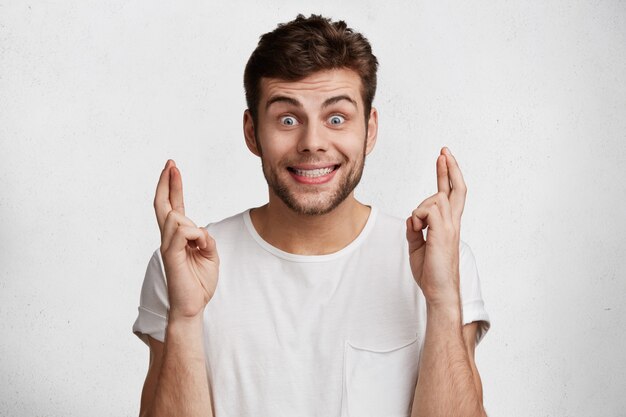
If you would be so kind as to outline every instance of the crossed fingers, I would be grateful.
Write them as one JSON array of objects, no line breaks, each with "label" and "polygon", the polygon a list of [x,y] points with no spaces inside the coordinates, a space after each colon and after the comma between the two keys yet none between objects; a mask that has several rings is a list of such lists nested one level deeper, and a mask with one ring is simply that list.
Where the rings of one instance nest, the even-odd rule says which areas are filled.
[{"label": "crossed fingers", "polygon": [[[168,214],[163,229],[161,239],[161,248],[164,253],[172,244],[175,247],[184,246],[187,242],[182,234],[177,232],[182,228],[181,232],[186,231],[193,234],[195,236],[197,233],[191,230],[200,230],[195,223],[194,223],[188,218],[175,210],[171,210]],[[197,239],[205,239],[204,234],[198,234]],[[202,245],[205,242],[198,242]]]},{"label": "crossed fingers", "polygon": [[413,229],[416,232],[423,229],[427,226],[438,228],[451,223],[457,231],[460,229],[461,216],[463,212],[467,190],[461,171],[455,158],[451,153],[448,148],[443,147],[437,161],[437,180],[438,192],[422,202],[412,213]]},{"label": "crossed fingers", "polygon": [[173,160],[168,160],[160,176],[155,195],[154,204],[155,211],[161,235],[161,251],[163,255],[170,247],[176,251],[188,245],[192,248],[206,249],[212,245],[212,239],[205,228],[200,228],[188,218],[185,215],[182,181],[181,175]]}]

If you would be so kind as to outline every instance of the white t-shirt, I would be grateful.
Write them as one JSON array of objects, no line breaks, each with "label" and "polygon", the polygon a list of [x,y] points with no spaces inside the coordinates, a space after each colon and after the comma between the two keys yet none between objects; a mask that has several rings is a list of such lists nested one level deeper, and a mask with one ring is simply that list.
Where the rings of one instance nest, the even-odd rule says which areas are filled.
[{"label": "white t-shirt", "polygon": [[[425,300],[410,271],[404,221],[384,214],[373,207],[368,220],[360,235],[345,248],[332,254],[316,256],[295,255],[279,250],[263,240],[252,225],[249,210],[206,227],[216,241],[220,258],[220,273],[216,292],[204,311],[204,329],[207,370],[216,417],[273,416],[313,416],[404,417],[409,415],[417,377],[419,357],[423,346],[426,323]],[[164,340],[168,308],[167,291],[160,252],[158,248],[149,262],[141,294],[139,314],[132,330],[145,341],[147,334],[160,341]],[[460,282],[464,324],[480,320],[477,344],[489,328],[489,318],[484,308],[474,256],[466,243],[460,242]]]}]

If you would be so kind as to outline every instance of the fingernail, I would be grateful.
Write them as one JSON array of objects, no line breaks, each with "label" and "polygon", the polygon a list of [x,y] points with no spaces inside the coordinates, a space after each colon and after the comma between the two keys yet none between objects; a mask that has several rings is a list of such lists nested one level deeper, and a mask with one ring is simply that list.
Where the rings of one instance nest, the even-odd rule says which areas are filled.
[{"label": "fingernail", "polygon": [[445,152],[450,155],[451,155],[451,152],[449,148],[448,147],[444,147]]}]

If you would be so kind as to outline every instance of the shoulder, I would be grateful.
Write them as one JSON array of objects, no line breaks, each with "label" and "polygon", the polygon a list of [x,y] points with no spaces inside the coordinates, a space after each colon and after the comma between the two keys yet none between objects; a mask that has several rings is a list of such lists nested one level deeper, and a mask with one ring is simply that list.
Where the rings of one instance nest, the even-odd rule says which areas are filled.
[{"label": "shoulder", "polygon": [[373,206],[371,212],[374,217],[374,223],[373,228],[376,232],[381,233],[385,233],[395,235],[399,233],[404,234],[406,230],[406,220],[383,211]]},{"label": "shoulder", "polygon": [[249,212],[250,208],[243,211],[224,218],[220,220],[208,223],[205,227],[208,229],[228,227],[232,227],[234,225],[240,224],[243,220],[245,214]]},{"label": "shoulder", "polygon": [[245,218],[249,210],[245,210],[241,212],[222,219],[218,221],[209,223],[205,227],[211,236],[216,239],[227,239],[232,236],[236,236],[245,230]]},{"label": "shoulder", "polygon": [[375,206],[372,206],[371,208],[376,217],[376,223],[382,223],[386,225],[392,224],[396,225],[405,224],[405,220],[399,217],[386,212],[382,210]]}]

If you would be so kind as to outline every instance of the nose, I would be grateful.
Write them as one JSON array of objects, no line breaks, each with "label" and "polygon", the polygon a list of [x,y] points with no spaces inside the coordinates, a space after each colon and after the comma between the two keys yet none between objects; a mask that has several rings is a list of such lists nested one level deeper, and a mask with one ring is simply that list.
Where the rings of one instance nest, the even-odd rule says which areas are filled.
[{"label": "nose", "polygon": [[309,123],[305,129],[303,129],[298,141],[297,150],[301,153],[314,153],[319,151],[324,152],[328,150],[328,139],[325,135],[324,129],[319,126],[315,123]]}]

